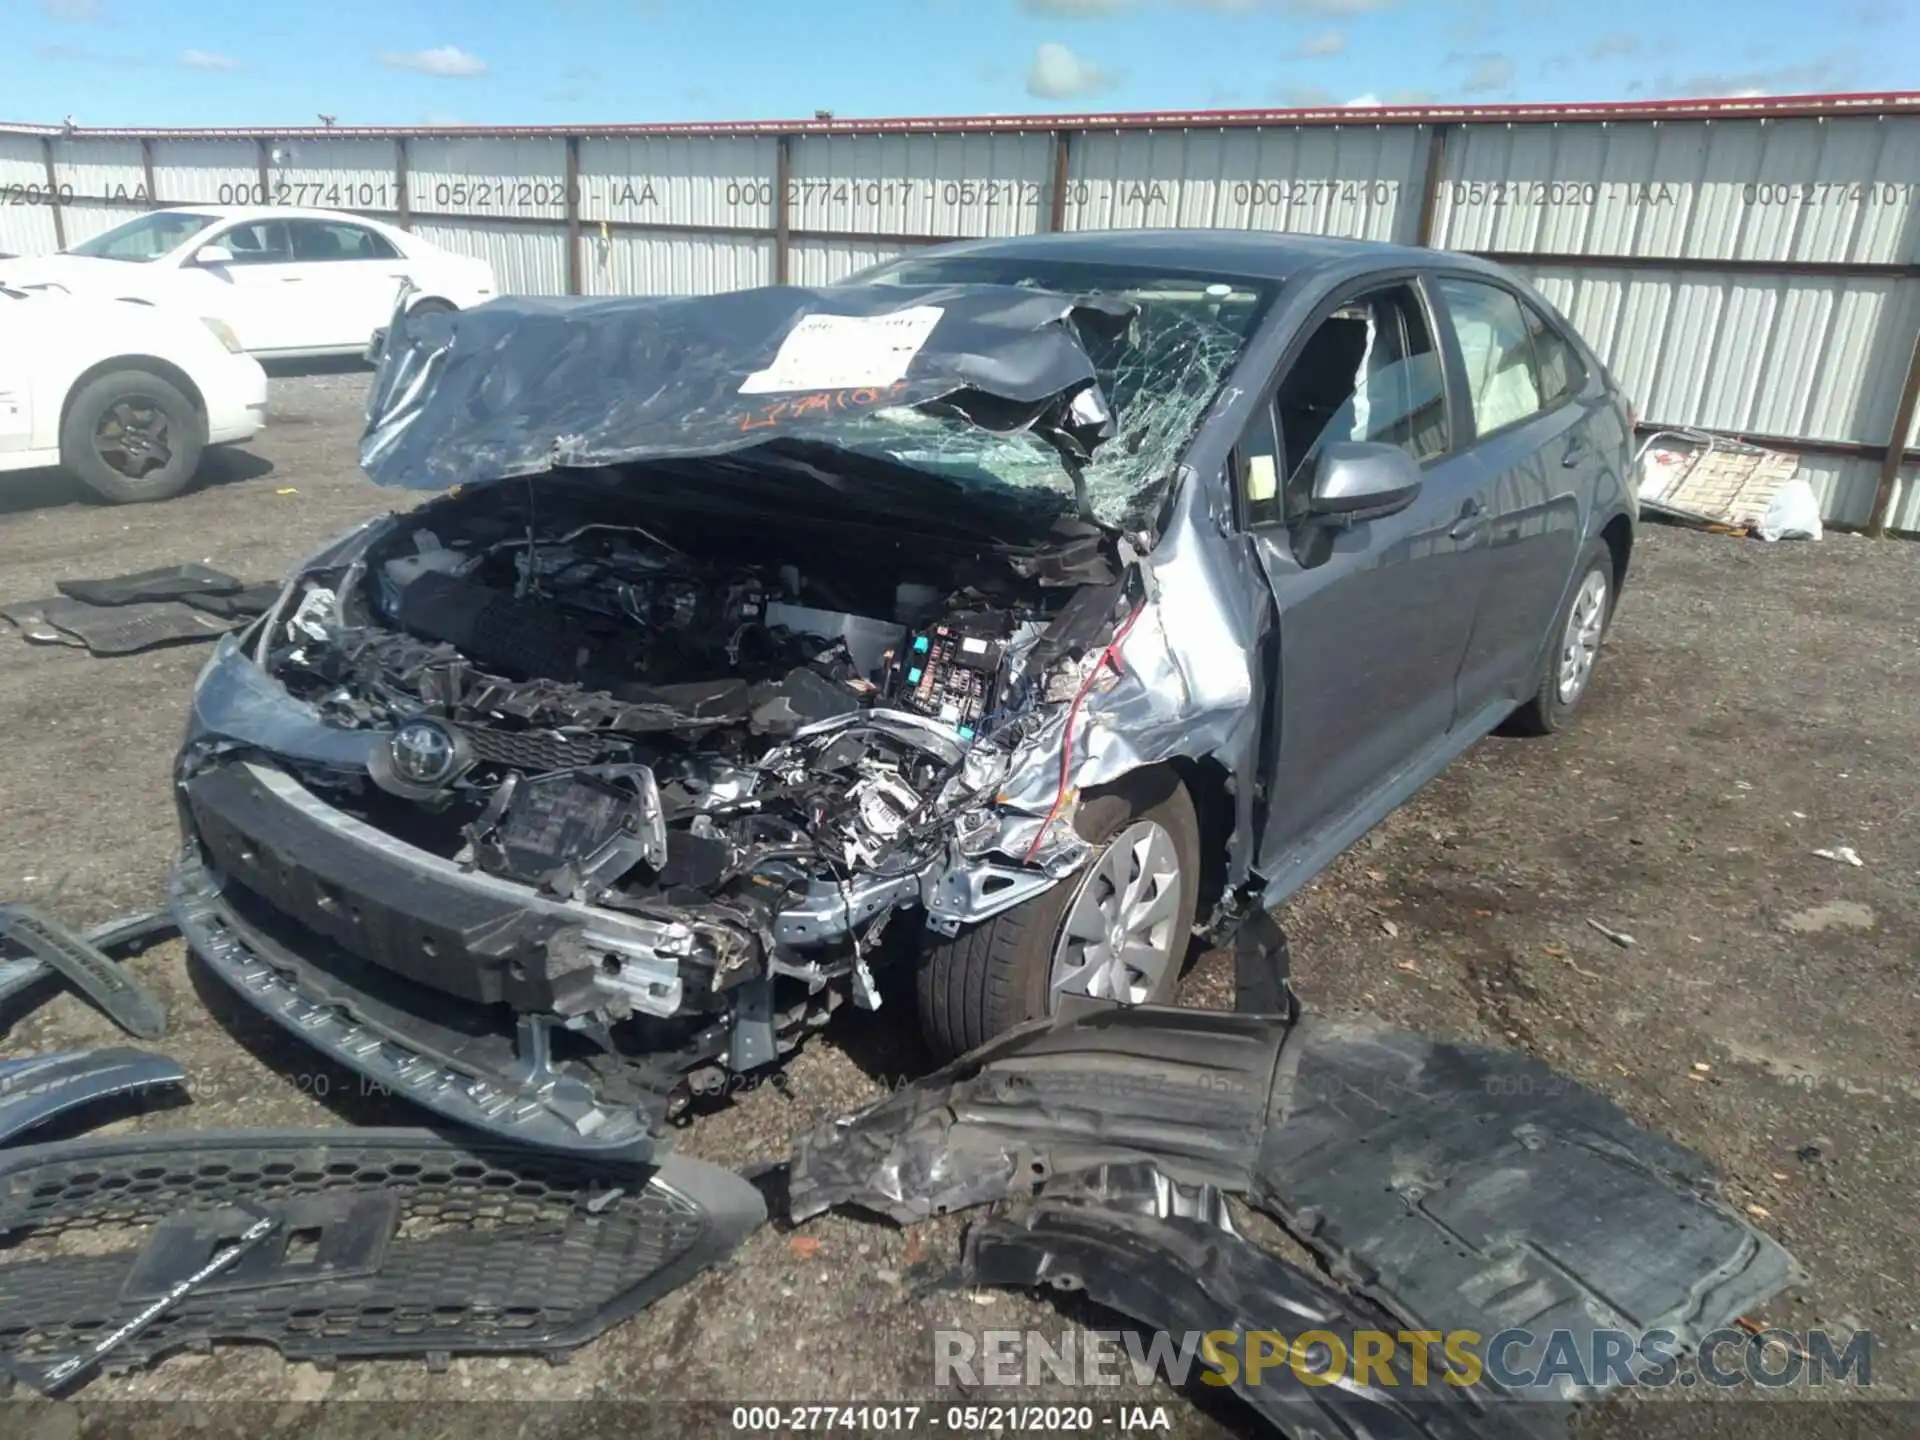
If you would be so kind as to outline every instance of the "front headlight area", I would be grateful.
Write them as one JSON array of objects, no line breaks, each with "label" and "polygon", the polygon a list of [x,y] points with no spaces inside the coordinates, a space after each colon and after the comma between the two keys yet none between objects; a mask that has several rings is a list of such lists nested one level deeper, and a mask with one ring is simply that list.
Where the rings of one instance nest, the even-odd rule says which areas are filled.
[{"label": "front headlight area", "polygon": [[234,330],[220,318],[203,316],[201,321],[230,354],[241,354],[245,353],[242,343]]}]

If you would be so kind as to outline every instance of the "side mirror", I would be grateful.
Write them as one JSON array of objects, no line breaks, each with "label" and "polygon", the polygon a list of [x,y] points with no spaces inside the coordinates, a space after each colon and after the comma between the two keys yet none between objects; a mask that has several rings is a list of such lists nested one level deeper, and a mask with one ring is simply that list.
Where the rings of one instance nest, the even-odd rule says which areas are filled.
[{"label": "side mirror", "polygon": [[1350,524],[1394,514],[1408,507],[1419,494],[1423,480],[1418,464],[1403,449],[1391,444],[1349,441],[1329,443],[1319,455],[1305,512],[1307,518],[1341,524]]},{"label": "side mirror", "polygon": [[210,244],[200,248],[194,255],[194,264],[208,266],[228,265],[233,262],[234,256],[228,248],[217,244]]}]

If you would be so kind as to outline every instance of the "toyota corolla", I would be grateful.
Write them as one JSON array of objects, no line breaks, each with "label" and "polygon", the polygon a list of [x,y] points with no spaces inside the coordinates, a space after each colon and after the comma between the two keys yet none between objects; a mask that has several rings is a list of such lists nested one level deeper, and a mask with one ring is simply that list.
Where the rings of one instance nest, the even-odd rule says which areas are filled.
[{"label": "toyota corolla", "polygon": [[344,537],[299,569],[270,615],[223,644],[200,679],[176,779],[186,840],[172,905],[194,948],[241,996],[343,1064],[454,1119],[544,1145],[639,1156],[677,1110],[783,1058],[844,999],[918,1029],[933,1054],[960,1053],[1077,993],[1139,1003],[1170,998],[1191,945],[1282,901],[1468,747],[1498,727],[1552,731],[1581,703],[1628,567],[1636,524],[1628,405],[1601,363],[1542,296],[1504,269],[1454,254],[1301,237],[1183,231],[1026,237],[928,249],[826,289],[775,287],[701,298],[501,299],[453,316],[398,317],[384,343],[360,460],[378,483],[442,494]]}]

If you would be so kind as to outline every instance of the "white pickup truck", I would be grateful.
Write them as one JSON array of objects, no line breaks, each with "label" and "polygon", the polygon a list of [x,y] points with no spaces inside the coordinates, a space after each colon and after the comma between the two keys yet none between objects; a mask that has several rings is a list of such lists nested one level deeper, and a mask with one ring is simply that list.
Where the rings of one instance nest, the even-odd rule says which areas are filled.
[{"label": "white pickup truck", "polygon": [[0,472],[58,465],[108,501],[130,503],[169,498],[193,480],[206,447],[248,440],[260,431],[266,420],[267,376],[224,322],[174,307],[0,286]]}]

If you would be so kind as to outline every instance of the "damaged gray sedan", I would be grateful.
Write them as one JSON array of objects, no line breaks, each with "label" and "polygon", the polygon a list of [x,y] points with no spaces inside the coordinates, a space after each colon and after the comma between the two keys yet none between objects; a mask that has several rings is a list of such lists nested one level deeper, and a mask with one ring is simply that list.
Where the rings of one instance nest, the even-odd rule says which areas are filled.
[{"label": "damaged gray sedan", "polygon": [[1579,702],[1628,561],[1634,525],[1626,405],[1599,363],[1534,292],[1491,265],[1394,247],[1209,231],[997,240],[929,251],[828,289],[775,287],[703,298],[505,299],[455,316],[403,317],[385,339],[360,458],[378,483],[445,494],[344,537],[299,570],[272,613],[222,646],[200,679],[176,777],[186,843],[171,902],[192,946],[241,996],[350,1068],[453,1119],[536,1144],[641,1157],[671,1114],[785,1055],[845,997],[878,1008],[883,966],[911,966],[927,1047],[953,1056],[1076,995],[1138,1003],[1168,1000],[1193,937],[1280,902],[1474,741],[1507,719],[1550,730]]}]

